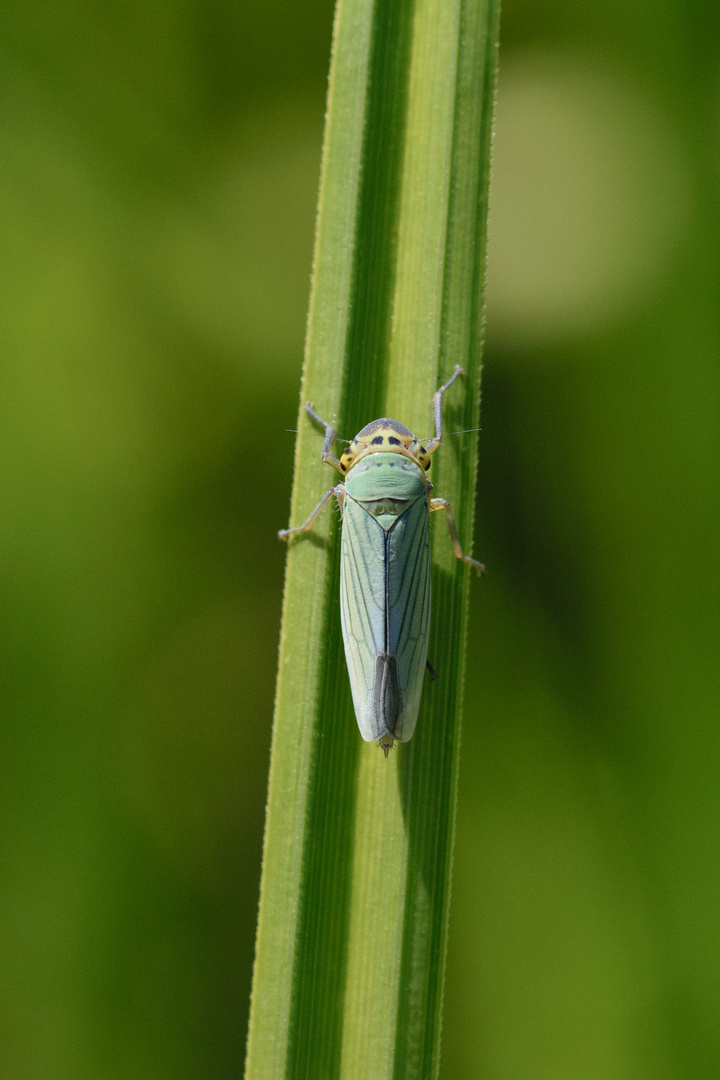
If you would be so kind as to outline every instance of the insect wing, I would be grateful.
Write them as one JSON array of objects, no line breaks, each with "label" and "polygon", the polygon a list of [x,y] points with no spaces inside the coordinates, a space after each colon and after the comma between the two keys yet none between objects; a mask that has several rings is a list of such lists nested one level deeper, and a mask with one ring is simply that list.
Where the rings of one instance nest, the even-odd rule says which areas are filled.
[{"label": "insect wing", "polygon": [[413,735],[417,720],[426,666],[430,624],[431,586],[431,562],[429,536],[429,516],[426,499],[422,497],[400,516],[388,535],[387,553],[388,651],[397,657],[398,679],[403,696],[404,708],[395,729],[391,734],[399,741],[408,741]]},{"label": "insect wing", "polygon": [[340,587],[341,617],[346,659],[356,715],[362,736],[367,741],[378,739],[384,734],[384,729],[378,730],[369,705],[372,701],[377,656],[385,652],[386,621],[385,614],[385,564],[386,534],[380,524],[355,500],[346,496],[343,509],[341,552],[341,583]]},{"label": "insect wing", "polygon": [[417,499],[405,512],[398,516],[387,531],[354,499],[346,496],[343,514],[341,569],[341,617],[347,663],[356,715],[362,736],[367,741],[375,741],[387,733],[399,741],[408,741],[415,730],[427,655],[430,608],[430,565],[428,511],[425,497]]}]

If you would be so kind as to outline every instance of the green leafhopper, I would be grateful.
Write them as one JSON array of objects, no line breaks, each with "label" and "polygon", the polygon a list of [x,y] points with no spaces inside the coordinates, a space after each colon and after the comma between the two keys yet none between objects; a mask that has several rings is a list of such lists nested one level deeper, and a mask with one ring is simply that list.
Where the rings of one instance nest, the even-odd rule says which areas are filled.
[{"label": "green leafhopper", "polygon": [[306,404],[306,412],[326,429],[321,458],[344,476],[345,482],[329,488],[303,525],[278,532],[281,539],[309,530],[324,506],[334,495],[342,513],[341,562],[341,619],[346,658],[356,717],[364,741],[378,741],[386,756],[394,741],[409,742],[416,726],[427,660],[431,599],[431,567],[429,533],[429,512],[444,509],[455,555],[482,573],[483,565],[463,553],[453,515],[446,499],[429,497],[433,487],[427,478],[432,456],[442,442],[442,396],[464,371],[458,364],[451,378],[433,396],[435,435],[424,446],[406,426],[386,417],[364,426],[338,460],[331,454],[335,431]]}]

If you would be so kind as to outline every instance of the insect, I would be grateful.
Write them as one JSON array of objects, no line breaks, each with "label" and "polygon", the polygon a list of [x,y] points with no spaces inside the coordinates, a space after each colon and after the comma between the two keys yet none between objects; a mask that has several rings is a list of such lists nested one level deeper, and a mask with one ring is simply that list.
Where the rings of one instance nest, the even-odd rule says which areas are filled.
[{"label": "insect", "polygon": [[328,501],[335,495],[342,517],[340,598],[342,631],[356,717],[364,741],[378,741],[386,757],[394,742],[409,742],[416,727],[425,669],[434,674],[427,660],[431,601],[431,565],[429,535],[429,512],[444,509],[455,556],[483,573],[483,565],[463,553],[452,511],[446,499],[429,497],[433,487],[427,478],[432,456],[442,442],[442,396],[464,371],[458,364],[452,376],[433,396],[435,436],[423,445],[407,427],[388,417],[375,420],[362,429],[338,459],[330,451],[336,437],[333,427],[321,419],[308,402],[304,409],[325,431],[321,459],[341,473],[346,481],[328,489],[302,526],[279,531],[281,540],[309,530]]}]

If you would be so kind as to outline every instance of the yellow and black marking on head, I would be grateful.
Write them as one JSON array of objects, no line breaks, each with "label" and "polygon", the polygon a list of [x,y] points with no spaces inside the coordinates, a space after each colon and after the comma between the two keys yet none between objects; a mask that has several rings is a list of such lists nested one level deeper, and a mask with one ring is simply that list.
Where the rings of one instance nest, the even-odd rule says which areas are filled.
[{"label": "yellow and black marking on head", "polygon": [[431,462],[431,456],[409,428],[390,418],[381,418],[370,423],[359,432],[340,458],[340,469],[346,475],[360,459],[370,454],[394,452],[409,458],[425,471],[429,469]]}]

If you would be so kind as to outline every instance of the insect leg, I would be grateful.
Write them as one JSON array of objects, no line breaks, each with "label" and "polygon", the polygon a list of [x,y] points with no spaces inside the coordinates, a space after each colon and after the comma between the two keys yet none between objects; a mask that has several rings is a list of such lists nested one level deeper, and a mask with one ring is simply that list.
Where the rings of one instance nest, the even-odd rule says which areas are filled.
[{"label": "insect leg", "polygon": [[432,454],[442,442],[442,396],[459,376],[465,374],[464,369],[458,364],[449,380],[443,385],[438,390],[433,397],[433,406],[436,432],[434,437],[426,443],[426,449],[428,454]]},{"label": "insect leg", "polygon": [[463,553],[455,521],[449,504],[445,499],[439,498],[430,498],[429,503],[430,511],[441,509],[445,510],[447,517],[447,522],[455,556],[460,559],[476,567],[481,575],[485,569],[484,565],[471,557]]},{"label": "insect leg", "polygon": [[304,532],[309,530],[322,510],[334,494],[337,499],[339,505],[341,508],[345,490],[343,483],[329,489],[325,493],[319,502],[310,514],[304,523],[296,527],[283,530],[279,530],[278,535],[279,539],[284,540],[292,535]]},{"label": "insect leg", "polygon": [[325,428],[325,436],[321,453],[322,460],[336,469],[340,472],[343,471],[341,467],[339,459],[330,453],[332,444],[335,440],[335,432],[332,426],[323,420],[314,410],[310,402],[305,405],[305,410],[311,418]]}]

